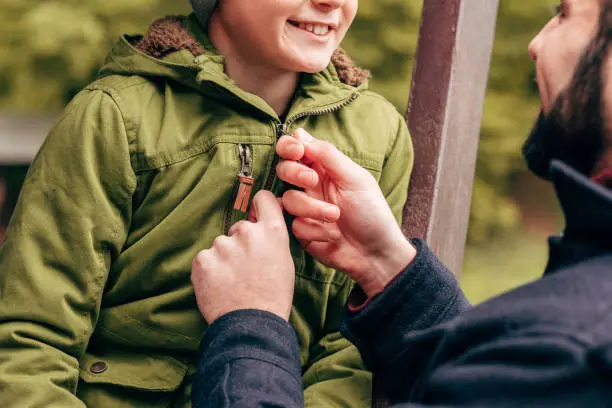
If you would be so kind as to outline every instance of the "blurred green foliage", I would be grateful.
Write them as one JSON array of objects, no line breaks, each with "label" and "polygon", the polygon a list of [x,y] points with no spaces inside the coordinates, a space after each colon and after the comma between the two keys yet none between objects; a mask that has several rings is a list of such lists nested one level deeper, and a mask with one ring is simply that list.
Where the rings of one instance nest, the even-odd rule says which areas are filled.
[{"label": "blurred green foliage", "polygon": [[[175,2],[164,2],[156,0],[0,0],[0,104],[0,108],[21,111],[57,111],[81,88],[91,80],[116,37],[123,32],[141,32],[157,14],[175,11],[188,11],[187,1]],[[175,3],[183,4],[182,8]]]},{"label": "blurred green foliage", "polygon": [[466,296],[473,304],[477,304],[524,284],[532,281],[541,277],[545,268],[548,257],[548,246],[545,237],[517,232],[507,234],[486,245],[470,245],[466,250],[461,278],[461,286]]},{"label": "blurred green foliage", "polygon": [[[0,0],[0,109],[16,111],[57,111],[82,87],[91,80],[113,41],[122,32],[143,32],[153,18],[169,14],[185,13],[189,10],[187,1],[134,0]],[[470,226],[470,240],[475,243],[486,241],[499,231],[511,229],[518,224],[518,211],[509,194],[511,175],[524,170],[520,156],[520,147],[537,113],[539,103],[532,79],[533,69],[527,53],[527,44],[550,15],[550,7],[554,0],[501,0],[497,32],[482,131]],[[421,2],[417,0],[360,0],[359,16],[345,42],[345,46],[358,62],[373,72],[372,87],[393,102],[401,112],[406,110],[412,64],[416,49]]]}]

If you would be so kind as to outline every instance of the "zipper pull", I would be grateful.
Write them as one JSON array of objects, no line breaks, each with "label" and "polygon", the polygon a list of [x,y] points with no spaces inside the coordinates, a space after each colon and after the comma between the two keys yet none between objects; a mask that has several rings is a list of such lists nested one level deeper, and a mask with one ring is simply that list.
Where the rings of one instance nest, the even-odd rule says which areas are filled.
[{"label": "zipper pull", "polygon": [[287,133],[286,132],[287,127],[285,123],[280,123],[276,125],[276,133],[277,139],[278,139]]},{"label": "zipper pull", "polygon": [[240,184],[234,207],[233,209],[246,213],[248,209],[253,186],[255,180],[252,176],[252,167],[251,152],[249,147],[245,145],[238,145],[238,150],[241,163],[241,169],[238,175],[238,177]]}]

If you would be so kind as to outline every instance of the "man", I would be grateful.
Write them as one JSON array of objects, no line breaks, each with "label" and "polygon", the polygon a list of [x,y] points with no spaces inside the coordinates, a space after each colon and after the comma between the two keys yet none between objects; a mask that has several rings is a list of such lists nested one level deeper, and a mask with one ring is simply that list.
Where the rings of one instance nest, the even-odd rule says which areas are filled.
[{"label": "man", "polygon": [[[282,208],[296,217],[291,228],[310,254],[330,266],[343,270],[358,283],[345,309],[343,332],[357,345],[365,362],[397,406],[471,406],[488,407],[533,406],[568,407],[612,407],[612,191],[606,187],[612,182],[612,96],[608,47],[612,37],[612,0],[563,0],[556,15],[530,44],[530,53],[535,62],[542,103],[542,113],[523,149],[528,165],[538,175],[553,182],[566,217],[566,228],[563,236],[550,239],[550,259],[543,278],[472,309],[451,274],[420,239],[404,240],[372,176],[330,145],[316,140],[302,130],[278,141],[277,152],[285,159],[278,167],[279,177],[303,190],[287,192],[282,199]],[[286,320],[291,306],[293,270],[287,248],[287,232],[283,228],[281,208],[268,192],[257,195],[250,221],[239,224],[195,259],[192,274],[200,310],[211,325],[203,340],[193,396],[194,406],[261,406],[294,407],[302,405],[298,344]]]}]

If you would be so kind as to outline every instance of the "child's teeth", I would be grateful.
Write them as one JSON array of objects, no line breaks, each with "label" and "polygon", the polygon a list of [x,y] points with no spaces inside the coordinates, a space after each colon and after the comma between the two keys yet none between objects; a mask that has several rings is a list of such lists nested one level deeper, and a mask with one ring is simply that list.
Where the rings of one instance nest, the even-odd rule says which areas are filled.
[{"label": "child's teeth", "polygon": [[329,26],[323,25],[318,25],[307,23],[298,23],[298,27],[301,29],[311,32],[317,35],[323,35],[327,34],[329,30]]},{"label": "child's teeth", "polygon": [[327,27],[323,26],[315,26],[315,34],[319,35],[323,35],[327,33],[328,29]]}]

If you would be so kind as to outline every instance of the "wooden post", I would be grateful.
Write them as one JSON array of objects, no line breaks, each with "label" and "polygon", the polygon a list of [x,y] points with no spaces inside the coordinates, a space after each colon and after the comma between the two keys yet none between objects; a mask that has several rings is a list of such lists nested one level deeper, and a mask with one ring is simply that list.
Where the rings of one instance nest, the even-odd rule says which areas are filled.
[{"label": "wooden post", "polygon": [[6,199],[6,190],[7,190],[5,182],[1,175],[0,176],[0,246],[2,245],[4,238],[6,227],[7,222],[3,222],[3,206]]},{"label": "wooden post", "polygon": [[[424,0],[419,39],[407,118],[415,149],[415,163],[404,213],[403,231],[407,236],[424,238],[448,268],[460,275],[468,224],[474,173],[483,107],[492,50],[499,0]],[[389,407],[389,399],[379,386],[375,375],[373,406],[377,408]]]},{"label": "wooden post", "polygon": [[448,268],[460,275],[469,217],[473,181],[484,99],[492,50],[498,5],[498,0],[424,0],[419,42],[417,51],[407,118],[415,149],[415,165],[410,185],[408,201],[404,211],[404,231],[408,236],[424,238]]}]

